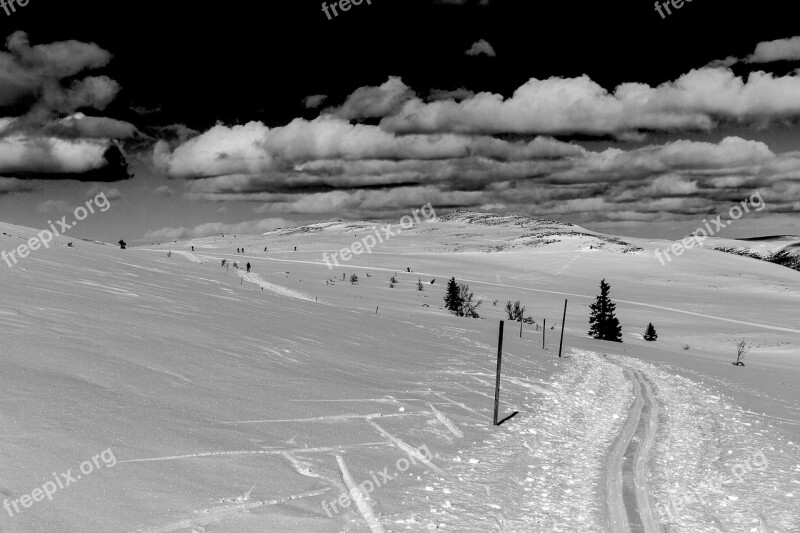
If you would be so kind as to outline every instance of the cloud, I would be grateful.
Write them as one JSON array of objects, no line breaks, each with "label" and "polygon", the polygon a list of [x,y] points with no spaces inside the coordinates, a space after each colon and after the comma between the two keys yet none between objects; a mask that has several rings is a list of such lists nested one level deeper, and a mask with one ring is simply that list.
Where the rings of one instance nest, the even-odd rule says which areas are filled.
[{"label": "cloud", "polygon": [[123,196],[120,190],[116,188],[108,188],[103,186],[99,184],[94,184],[96,185],[91,186],[85,195],[92,197],[96,196],[101,193],[105,194],[106,198],[109,200],[120,200]]},{"label": "cloud", "polygon": [[74,78],[82,72],[106,66],[111,61],[111,54],[95,44],[71,40],[31,46],[26,32],[18,31],[9,36],[6,42],[7,52],[0,52],[0,107],[23,105],[62,112],[70,112],[80,107],[105,108],[120,90],[118,84],[106,76],[91,76],[80,79]]},{"label": "cloud", "polygon": [[306,108],[311,109],[315,109],[322,105],[328,97],[327,95],[318,94],[316,95],[311,95],[304,98],[303,103]]},{"label": "cloud", "polygon": [[413,133],[451,133],[490,134],[515,133],[556,135],[577,134],[600,135],[623,135],[641,131],[711,130],[720,119],[764,122],[800,116],[800,79],[797,75],[777,76],[763,72],[753,72],[746,79],[736,76],[730,69],[705,67],[691,71],[675,80],[655,87],[640,83],[623,83],[610,93],[588,77],[568,78],[531,79],[507,98],[498,94],[480,93],[459,102],[449,99],[425,103],[417,97],[407,100],[399,110],[381,120],[383,130],[404,134]]},{"label": "cloud", "polygon": [[744,60],[748,63],[765,63],[786,60],[796,61],[800,59],[800,37],[794,37],[786,39],[781,39],[765,42],[758,43],[754,52]]},{"label": "cloud", "polygon": [[206,237],[221,234],[259,234],[274,230],[278,228],[296,225],[282,218],[268,218],[232,224],[217,222],[202,224],[189,229],[183,227],[177,228],[166,227],[148,232],[144,235],[144,239],[153,240],[177,240]]},{"label": "cloud", "polygon": [[167,185],[163,185],[156,188],[153,192],[156,196],[165,197],[170,197],[174,195],[174,191]]},{"label": "cloud", "polygon": [[[680,140],[628,150],[616,148],[594,151],[540,136],[529,142],[510,142],[483,136],[468,137],[448,134],[394,136],[374,126],[354,125],[329,116],[310,121],[298,120],[282,128],[270,129],[259,123],[230,127],[219,125],[163,156],[173,178],[189,179],[186,196],[190,200],[255,202],[257,213],[307,214],[362,218],[377,215],[387,217],[429,202],[438,208],[479,208],[487,205],[532,215],[591,221],[664,220],[701,215],[760,190],[778,209],[791,210],[800,199],[800,188],[790,185],[800,182],[800,153],[775,154],[765,143],[731,136],[716,143]],[[207,148],[216,144],[225,145],[225,158]]]},{"label": "cloud", "polygon": [[496,55],[495,51],[491,44],[485,40],[481,39],[473,44],[464,54],[470,56],[474,56],[485,55],[491,57],[495,57]]},{"label": "cloud", "polygon": [[326,112],[347,120],[367,118],[380,118],[397,112],[403,104],[414,96],[413,91],[398,77],[391,77],[383,84],[376,87],[361,87],[349,95],[342,106],[326,110]]},{"label": "cloud", "polygon": [[143,136],[134,125],[126,122],[104,117],[89,117],[80,112],[45,124],[41,128],[42,134],[63,138],[121,139],[131,139]]},{"label": "cloud", "polygon": [[105,75],[82,76],[82,73],[104,67],[111,61],[111,54],[95,44],[71,40],[31,46],[26,32],[17,31],[6,40],[6,52],[0,51],[0,109],[5,108],[11,115],[0,119],[0,175],[24,179],[70,179],[84,181],[116,181],[130,178],[127,162],[119,141],[147,138],[130,123],[101,116],[88,116],[77,109],[104,109],[117,95],[120,85]]},{"label": "cloud", "polygon": [[14,178],[10,178],[0,177],[0,196],[21,192],[30,192],[34,190],[32,183]]},{"label": "cloud", "polygon": [[456,135],[413,135],[399,136],[382,130],[376,126],[356,125],[327,115],[311,121],[296,119],[286,126],[271,129],[259,122],[252,122],[242,126],[229,127],[218,125],[171,151],[165,143],[159,143],[154,150],[154,163],[170,177],[194,179],[237,174],[251,175],[269,172],[293,172],[297,166],[313,161],[328,160],[356,161],[361,160],[435,160],[473,157],[512,160],[561,157],[580,153],[583,149],[574,145],[546,138],[538,138],[526,143],[512,143],[489,137],[475,137]]},{"label": "cloud", "polygon": [[117,181],[130,178],[125,159],[119,146],[112,141],[95,139],[64,139],[53,137],[27,136],[21,133],[0,137],[0,175],[11,177],[34,179],[70,179],[84,181]]},{"label": "cloud", "polygon": [[46,213],[56,212],[57,213],[62,213],[70,210],[69,204],[63,200],[59,200],[51,199],[49,200],[43,201],[37,204],[37,212],[45,214]]},{"label": "cloud", "polygon": [[428,99],[429,101],[444,100],[453,99],[451,100],[459,101],[474,97],[475,93],[463,87],[455,90],[433,90],[429,92]]}]

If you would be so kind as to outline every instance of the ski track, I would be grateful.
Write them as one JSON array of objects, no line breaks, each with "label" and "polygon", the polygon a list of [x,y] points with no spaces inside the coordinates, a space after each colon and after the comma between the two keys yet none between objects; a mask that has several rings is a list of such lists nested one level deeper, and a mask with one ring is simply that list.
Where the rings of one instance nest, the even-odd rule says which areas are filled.
[{"label": "ski track", "polygon": [[373,510],[368,502],[367,498],[356,484],[353,479],[342,457],[337,454],[336,459],[341,471],[343,479],[352,499],[362,516],[369,526],[372,533],[383,533],[385,531],[376,517]]},{"label": "ski track", "polygon": [[322,495],[331,490],[330,488],[326,488],[288,496],[277,499],[238,503],[238,504],[219,507],[200,511],[208,515],[200,518],[182,520],[164,526],[148,529],[139,529],[131,533],[169,533],[186,529],[214,524],[219,522],[225,518],[229,517],[241,512],[249,511],[253,509],[281,504],[294,500]]},{"label": "ski track", "polygon": [[463,432],[449,419],[440,411],[434,406],[429,402],[427,402],[430,408],[437,420],[438,420],[450,430],[456,437],[460,439],[464,438]]},{"label": "ski track", "polygon": [[379,432],[407,454],[410,457],[418,460],[427,466],[442,477],[446,477],[445,472],[431,462],[428,458],[423,455],[415,448],[398,438],[388,432],[380,426],[371,420],[368,420],[370,424],[376,428]]},{"label": "ski track", "polygon": [[635,399],[618,439],[612,450],[612,457],[608,467],[605,492],[609,510],[610,532],[615,533],[656,533],[660,531],[652,514],[652,508],[646,473],[649,456],[654,440],[657,425],[658,407],[652,396],[652,389],[641,372],[624,367],[624,373],[633,385]]}]

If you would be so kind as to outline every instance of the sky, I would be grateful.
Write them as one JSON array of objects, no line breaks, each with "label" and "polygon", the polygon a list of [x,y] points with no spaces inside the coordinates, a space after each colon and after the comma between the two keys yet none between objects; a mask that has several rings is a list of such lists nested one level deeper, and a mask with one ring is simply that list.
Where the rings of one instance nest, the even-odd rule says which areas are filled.
[{"label": "sky", "polygon": [[603,2],[526,2],[506,0],[373,0],[354,5],[305,0],[230,3],[174,0],[163,4],[96,1],[32,0],[24,6],[0,4],[0,221],[43,229],[101,193],[112,203],[107,211],[92,214],[68,231],[79,238],[135,243],[160,242],[226,233],[260,233],[280,227],[340,219],[393,221],[429,203],[440,215],[458,209],[520,214],[575,223],[593,230],[638,237],[679,238],[703,226],[703,222],[758,194],[766,207],[749,213],[719,234],[728,237],[800,234],[800,40],[790,4],[770,1],[738,5],[714,0],[654,4],[651,0]]}]

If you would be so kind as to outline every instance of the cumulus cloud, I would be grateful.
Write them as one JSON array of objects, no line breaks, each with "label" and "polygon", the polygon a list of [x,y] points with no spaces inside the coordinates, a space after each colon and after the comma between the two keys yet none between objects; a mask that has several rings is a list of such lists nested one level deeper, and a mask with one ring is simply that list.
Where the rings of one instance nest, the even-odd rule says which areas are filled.
[{"label": "cumulus cloud", "polygon": [[130,139],[143,136],[134,125],[126,122],[104,117],[89,117],[81,112],[42,125],[41,132],[46,135],[64,138],[122,139]]},{"label": "cumulus cloud", "polygon": [[[429,202],[442,208],[494,206],[538,216],[599,220],[656,220],[660,217],[688,217],[709,212],[710,207],[744,197],[758,189],[774,195],[776,208],[785,208],[800,200],[790,183],[800,182],[800,153],[775,154],[765,143],[731,136],[716,143],[680,140],[628,150],[610,148],[597,152],[542,136],[527,142],[510,142],[491,137],[444,134],[395,136],[375,126],[354,125],[332,117],[324,117],[311,121],[298,120],[282,128],[270,129],[259,123],[230,127],[219,125],[174,150],[160,153],[164,167],[171,177],[188,179],[187,199],[214,201],[249,201],[259,204],[255,212],[363,217],[365,213],[386,215]],[[225,147],[218,153],[212,146]]]},{"label": "cumulus cloud", "polygon": [[781,39],[765,42],[758,43],[754,52],[744,60],[749,63],[766,63],[784,60],[788,60],[795,61],[800,60],[800,37],[793,37],[786,39]]},{"label": "cumulus cloud", "polygon": [[115,181],[130,178],[127,163],[119,141],[145,137],[132,124],[106,117],[93,117],[76,111],[80,109],[104,109],[117,95],[120,86],[113,80],[103,75],[81,76],[83,72],[107,66],[112,55],[95,44],[71,40],[31,46],[26,32],[17,31],[7,38],[5,52],[0,51],[0,109],[5,108],[13,115],[0,119],[0,175],[24,179],[69,179],[87,181]]},{"label": "cumulus cloud", "polygon": [[376,87],[361,87],[348,96],[343,105],[337,108],[333,108],[326,111],[341,118],[349,120],[367,118],[379,118],[389,115],[398,111],[404,102],[414,97],[414,92],[398,77],[391,77],[383,84]]},{"label": "cumulus cloud", "polygon": [[95,139],[64,139],[52,137],[29,136],[22,134],[13,134],[0,138],[0,174],[8,177],[50,179],[65,178],[86,181],[115,181],[129,178],[127,164],[119,146],[112,141]]},{"label": "cumulus cloud", "polygon": [[31,46],[26,32],[18,31],[9,36],[6,42],[7,52],[0,52],[0,107],[13,106],[19,104],[33,104],[51,110],[70,112],[80,107],[93,107],[101,110],[114,98],[119,89],[118,84],[106,76],[91,76],[80,79],[74,79],[80,72],[105,66],[111,61],[111,54],[95,44],[71,40]]},{"label": "cumulus cloud", "polygon": [[485,55],[491,57],[495,57],[496,55],[495,51],[491,44],[484,40],[485,39],[481,39],[474,43],[464,54],[470,56],[474,56]]},{"label": "cumulus cloud", "polygon": [[506,98],[501,95],[483,92],[462,100],[446,99],[426,103],[417,97],[409,99],[394,114],[385,116],[380,123],[384,130],[399,133],[435,133],[446,132],[491,134],[512,133],[563,135],[567,134],[624,135],[639,131],[711,130],[720,119],[744,121],[767,121],[800,116],[800,75],[775,76],[764,72],[753,72],[746,78],[738,77],[728,68],[705,67],[691,71],[675,80],[655,87],[640,83],[623,83],[610,92],[586,76],[567,78],[531,79]]},{"label": "cumulus cloud", "polygon": [[489,137],[453,135],[411,135],[399,136],[382,130],[376,126],[358,125],[330,116],[324,116],[311,121],[296,119],[286,126],[271,129],[259,122],[230,127],[218,125],[171,151],[166,143],[159,143],[154,150],[154,161],[157,167],[173,178],[205,178],[224,175],[249,174],[294,170],[296,166],[310,161],[331,160],[355,161],[364,160],[435,160],[474,157],[508,160],[522,160],[542,158],[555,158],[579,153],[583,150],[578,146],[547,138],[537,138],[527,143],[512,143]]},{"label": "cumulus cloud", "polygon": [[321,106],[328,97],[327,95],[317,94],[319,95],[311,95],[304,98],[303,103],[306,108],[311,109],[315,109]]}]

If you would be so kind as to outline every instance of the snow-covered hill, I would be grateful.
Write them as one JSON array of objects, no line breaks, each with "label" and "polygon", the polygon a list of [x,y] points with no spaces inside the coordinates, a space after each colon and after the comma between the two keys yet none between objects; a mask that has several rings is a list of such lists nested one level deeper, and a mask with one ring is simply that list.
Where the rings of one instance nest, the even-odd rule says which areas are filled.
[{"label": "snow-covered hill", "polygon": [[[797,528],[800,443],[800,273],[772,264],[695,248],[662,267],[653,255],[669,241],[619,240],[560,223],[462,213],[422,223],[329,270],[323,258],[377,231],[378,223],[328,223],[252,236],[219,236],[128,250],[60,237],[51,248],[38,250],[11,269],[0,262],[0,421],[4,430],[0,492],[13,511],[1,514],[0,529],[7,532],[210,531],[599,531],[608,530],[609,505],[627,506],[623,495],[605,494],[607,454],[631,444],[622,437],[637,404],[659,405],[659,417],[640,409],[637,420],[657,423],[643,438],[650,442],[652,508],[635,508],[657,517],[681,496],[686,512],[660,518],[674,531],[743,531],[753,527]],[[603,277],[611,284],[625,343],[611,344],[587,338],[588,308]],[[536,322],[532,325],[506,324],[500,416],[519,413],[500,427],[491,427],[498,328],[506,301],[520,299]],[[451,275],[468,284],[482,302],[477,320],[454,317],[441,308],[445,283]],[[1,225],[0,250],[16,248],[38,230]],[[70,470],[74,481],[38,502],[36,490]],[[731,365],[740,337],[753,346],[742,369]],[[696,497],[704,481],[727,478],[731,483],[713,485],[718,492],[700,502]],[[354,502],[334,506],[353,483],[363,485]],[[568,302],[562,359],[557,348],[565,298]],[[658,343],[645,342],[641,335],[650,321],[658,328]],[[114,453],[113,466],[101,460],[106,450]]]}]

